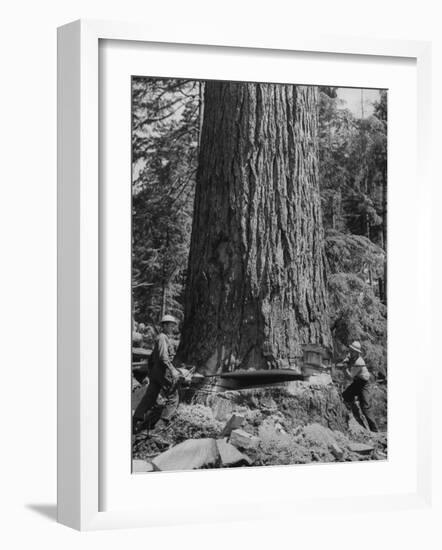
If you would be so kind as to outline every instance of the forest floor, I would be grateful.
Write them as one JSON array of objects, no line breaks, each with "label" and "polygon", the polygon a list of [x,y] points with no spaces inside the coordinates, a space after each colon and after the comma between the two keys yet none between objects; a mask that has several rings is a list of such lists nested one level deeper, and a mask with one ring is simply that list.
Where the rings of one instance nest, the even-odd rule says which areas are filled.
[{"label": "forest floor", "polygon": [[[199,397],[195,395],[190,403],[181,403],[169,427],[157,427],[150,431],[143,431],[133,437],[133,458],[147,463],[158,462],[158,457],[189,440],[205,440],[220,441],[226,423],[233,414],[242,418],[240,429],[253,437],[254,445],[234,443],[249,465],[260,466],[374,460],[387,460],[386,403],[386,387],[374,384],[372,390],[372,409],[381,431],[377,433],[371,432],[360,425],[344,406],[337,389],[334,385],[316,387],[298,381],[289,388],[272,388],[230,392]],[[225,467],[217,453],[197,467]],[[244,461],[239,460],[235,465],[245,465]],[[226,443],[230,440],[224,437]]]}]

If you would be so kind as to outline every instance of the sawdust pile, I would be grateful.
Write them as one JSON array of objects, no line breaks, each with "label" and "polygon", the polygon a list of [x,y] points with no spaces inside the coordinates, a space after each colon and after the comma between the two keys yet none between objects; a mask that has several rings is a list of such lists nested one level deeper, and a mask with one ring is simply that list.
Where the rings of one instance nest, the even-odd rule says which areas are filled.
[{"label": "sawdust pile", "polygon": [[[344,429],[333,429],[329,426],[343,426],[342,411],[335,415],[330,416],[331,406],[326,397],[320,397],[306,405],[306,398],[304,393],[301,400],[307,411],[300,417],[292,412],[299,409],[292,405],[299,400],[299,396],[289,392],[254,391],[239,395],[235,394],[215,400],[210,406],[199,403],[181,404],[170,426],[141,433],[133,437],[133,458],[148,461],[152,461],[162,453],[187,440],[210,438],[220,440],[226,421],[232,413],[240,415],[244,418],[242,429],[260,439],[257,448],[243,449],[252,465],[259,466],[371,460],[385,460],[387,456],[387,437],[386,432],[375,434],[363,428],[348,413]],[[216,403],[222,403],[221,409]]]}]

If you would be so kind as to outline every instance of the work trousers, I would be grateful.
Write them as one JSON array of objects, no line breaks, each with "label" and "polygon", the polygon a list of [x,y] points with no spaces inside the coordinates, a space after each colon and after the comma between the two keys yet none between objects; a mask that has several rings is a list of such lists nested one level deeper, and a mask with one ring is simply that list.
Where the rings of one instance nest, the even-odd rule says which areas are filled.
[{"label": "work trousers", "polygon": [[134,413],[133,420],[136,421],[146,421],[146,414],[150,412],[155,407],[159,395],[162,389],[166,401],[161,413],[161,418],[164,420],[170,420],[174,413],[178,405],[179,395],[178,390],[170,386],[166,386],[154,378],[150,380],[145,393],[136,409]]},{"label": "work trousers", "polygon": [[370,385],[369,382],[360,378],[356,378],[345,390],[342,395],[345,402],[352,410],[355,416],[357,421],[363,425],[363,421],[360,417],[359,411],[356,406],[355,402],[355,398],[358,399],[360,408],[366,420],[370,430],[374,432],[378,431],[376,423],[371,415],[371,412],[369,396],[369,389]]}]

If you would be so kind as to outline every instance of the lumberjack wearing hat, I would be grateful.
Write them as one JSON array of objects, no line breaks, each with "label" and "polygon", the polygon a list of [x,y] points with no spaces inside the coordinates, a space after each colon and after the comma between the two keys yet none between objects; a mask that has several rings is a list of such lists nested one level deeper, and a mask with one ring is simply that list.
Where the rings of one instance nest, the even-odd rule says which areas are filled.
[{"label": "lumberjack wearing hat", "polygon": [[349,347],[350,352],[339,366],[343,366],[348,377],[352,378],[352,382],[342,394],[345,403],[353,412],[357,421],[363,425],[363,423],[355,403],[355,398],[358,399],[360,407],[369,427],[372,432],[377,432],[378,428],[370,413],[369,396],[369,384],[370,374],[362,357],[362,351],[360,342],[354,341]]},{"label": "lumberjack wearing hat", "polygon": [[175,410],[173,401],[177,399],[177,392],[174,391],[179,377],[179,373],[172,363],[172,351],[169,337],[172,333],[174,328],[177,324],[177,320],[172,315],[165,315],[161,320],[161,332],[156,341],[150,357],[151,370],[149,376],[149,384],[144,395],[135,411],[133,418],[133,431],[136,432],[141,428],[146,418],[147,413],[152,410],[156,403],[161,390],[166,398],[166,405],[160,418],[166,423],[170,420],[168,410]]}]

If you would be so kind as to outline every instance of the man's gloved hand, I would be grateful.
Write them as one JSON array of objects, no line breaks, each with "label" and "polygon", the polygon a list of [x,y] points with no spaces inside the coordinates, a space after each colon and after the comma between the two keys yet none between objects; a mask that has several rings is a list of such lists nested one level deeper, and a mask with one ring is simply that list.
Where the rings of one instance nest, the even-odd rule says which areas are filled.
[{"label": "man's gloved hand", "polygon": [[175,386],[177,386],[176,385],[180,379],[180,375],[179,371],[175,368],[173,367],[170,371],[172,381],[172,385]]}]

